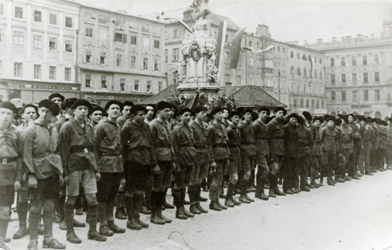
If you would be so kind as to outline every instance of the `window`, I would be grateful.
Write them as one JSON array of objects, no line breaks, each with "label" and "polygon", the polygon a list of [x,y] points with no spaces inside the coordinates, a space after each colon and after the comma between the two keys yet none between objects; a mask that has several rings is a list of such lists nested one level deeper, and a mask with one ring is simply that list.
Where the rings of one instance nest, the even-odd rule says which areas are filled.
[{"label": "window", "polygon": [[168,61],[168,49],[165,49],[164,53],[165,59],[166,64]]},{"label": "window", "polygon": [[148,69],[148,59],[149,58],[145,57],[143,59],[142,69]]},{"label": "window", "polygon": [[331,74],[331,85],[335,85],[336,81],[335,79],[335,75],[333,74]]},{"label": "window", "polygon": [[290,68],[290,72],[293,76],[295,73],[295,69],[292,65]]},{"label": "window", "polygon": [[344,85],[346,82],[346,74],[341,74],[341,81]]},{"label": "window", "polygon": [[378,65],[379,63],[379,59],[378,54],[375,54],[374,57],[374,64]]},{"label": "window", "polygon": [[368,90],[364,90],[364,101],[368,101]]},{"label": "window", "polygon": [[381,90],[377,89],[375,91],[375,100],[378,101],[380,100],[380,91]]},{"label": "window", "polygon": [[300,55],[301,54],[297,53],[297,59],[300,59]]},{"label": "window", "polygon": [[14,76],[17,77],[23,77],[23,63],[19,62],[14,62]]},{"label": "window", "polygon": [[85,82],[85,86],[86,88],[90,88],[91,86],[91,74],[86,74]]},{"label": "window", "polygon": [[71,68],[67,68],[67,67],[65,68],[64,77],[65,81],[71,81]]},{"label": "window", "polygon": [[253,67],[253,58],[249,58],[249,66],[252,67]]},{"label": "window", "polygon": [[139,80],[135,80],[134,86],[134,90],[135,92],[139,92]]},{"label": "window", "polygon": [[357,102],[358,100],[358,94],[357,90],[353,90],[352,93],[352,100],[353,102]]},{"label": "window", "polygon": [[305,69],[303,69],[303,75],[306,79],[308,77],[307,74],[307,70]]},{"label": "window", "polygon": [[341,66],[345,66],[345,57],[341,57]]},{"label": "window", "polygon": [[121,54],[117,54],[116,59],[116,64],[117,66],[121,66],[122,64],[122,55]]},{"label": "window", "polygon": [[100,57],[100,64],[105,64],[106,53],[105,52],[101,52]]},{"label": "window", "polygon": [[303,108],[304,106],[304,100],[302,99],[300,99],[300,107]]},{"label": "window", "polygon": [[346,102],[346,91],[342,91],[341,94],[342,102]]},{"label": "window", "polygon": [[53,25],[57,25],[57,15],[55,14],[50,13],[49,16],[49,24]]},{"label": "window", "polygon": [[299,68],[297,68],[297,75],[301,76],[301,69]]},{"label": "window", "polygon": [[317,100],[316,103],[316,108],[319,109],[320,107],[320,100]]},{"label": "window", "polygon": [[357,74],[356,73],[352,73],[352,83],[355,84],[357,83]]},{"label": "window", "polygon": [[154,62],[154,71],[159,71],[159,59],[155,59]]},{"label": "window", "polygon": [[91,57],[91,51],[86,51],[85,60],[86,63],[91,63],[91,59],[92,55]]},{"label": "window", "polygon": [[42,69],[41,65],[34,65],[34,79],[41,79],[42,75]]},{"label": "window", "polygon": [[19,19],[23,19],[23,9],[22,7],[18,7],[16,6],[14,10],[15,10],[14,15],[14,17]]},{"label": "window", "polygon": [[72,53],[72,45],[73,41],[71,40],[65,40],[65,52]]},{"label": "window", "polygon": [[55,37],[49,37],[49,50],[55,51],[56,49],[57,51],[57,38]]},{"label": "window", "polygon": [[151,81],[147,81],[146,90],[146,92],[151,92],[152,90],[152,88]]},{"label": "window", "polygon": [[380,82],[380,76],[379,72],[375,72],[375,82],[378,83]]},{"label": "window", "polygon": [[70,28],[74,27],[73,26],[72,22],[72,18],[70,17],[65,17],[65,27]]},{"label": "window", "polygon": [[290,58],[294,58],[294,52],[291,51],[290,54]]},{"label": "window", "polygon": [[335,95],[335,91],[331,91],[331,101],[335,101],[335,97],[336,99]]},{"label": "window", "polygon": [[368,73],[363,73],[363,81],[364,83],[368,83]]},{"label": "window", "polygon": [[120,80],[120,91],[125,91],[125,80],[126,79],[122,78]]},{"label": "window", "polygon": [[42,36],[40,35],[34,35],[33,38],[34,41],[33,42],[34,49],[42,49]]},{"label": "window", "polygon": [[85,36],[88,37],[93,37],[93,29],[91,28],[86,28],[85,31]]},{"label": "window", "polygon": [[333,67],[335,66],[335,62],[334,58],[331,58],[330,61],[330,66]]},{"label": "window", "polygon": [[42,22],[42,12],[37,10],[34,10],[34,15],[33,13],[34,19],[34,21],[37,22]]},{"label": "window", "polygon": [[159,48],[160,46],[160,41],[158,40],[154,40],[154,48]]},{"label": "window", "polygon": [[324,73],[320,72],[320,79],[323,79],[323,74]]},{"label": "window", "polygon": [[363,65],[367,65],[367,56],[363,56]]},{"label": "window", "polygon": [[49,79],[52,80],[56,80],[56,66],[49,66]]},{"label": "window", "polygon": [[171,61],[176,62],[179,60],[179,48],[174,48],[173,51],[173,60]]},{"label": "window", "polygon": [[309,108],[309,99],[306,99],[306,108]]},{"label": "window", "polygon": [[100,28],[99,31],[99,41],[102,45],[102,43],[106,43],[108,40],[108,30],[104,28]]},{"label": "window", "polygon": [[106,75],[101,75],[101,88],[102,88],[106,89],[107,87],[107,79]]},{"label": "window", "polygon": [[136,68],[136,56],[132,55],[131,58],[131,68]]},{"label": "window", "polygon": [[127,36],[126,34],[116,33],[114,35],[114,40],[115,42],[119,42],[126,43],[127,41]]},{"label": "window", "polygon": [[179,37],[178,32],[178,30],[173,30],[173,38],[178,38]]},{"label": "window", "polygon": [[143,37],[143,48],[147,48],[148,50],[149,47],[150,39],[147,37]]},{"label": "window", "polygon": [[13,33],[13,43],[14,45],[23,46],[24,44],[24,31],[19,31],[15,30]]},{"label": "window", "polygon": [[160,80],[158,83],[158,91],[161,92],[162,90],[162,86],[163,84]]},{"label": "window", "polygon": [[130,43],[134,45],[138,44],[137,43],[137,36],[131,36],[131,39]]},{"label": "window", "polygon": [[354,55],[352,58],[352,66],[355,66],[356,64],[356,58]]}]

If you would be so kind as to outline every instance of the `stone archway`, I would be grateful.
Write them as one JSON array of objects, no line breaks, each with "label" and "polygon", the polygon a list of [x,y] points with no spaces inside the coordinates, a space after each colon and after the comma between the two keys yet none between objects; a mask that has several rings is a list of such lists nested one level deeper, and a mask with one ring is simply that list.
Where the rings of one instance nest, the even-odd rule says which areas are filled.
[{"label": "stone archway", "polygon": [[381,120],[382,116],[382,115],[380,111],[376,111],[374,115],[375,118],[380,118]]}]

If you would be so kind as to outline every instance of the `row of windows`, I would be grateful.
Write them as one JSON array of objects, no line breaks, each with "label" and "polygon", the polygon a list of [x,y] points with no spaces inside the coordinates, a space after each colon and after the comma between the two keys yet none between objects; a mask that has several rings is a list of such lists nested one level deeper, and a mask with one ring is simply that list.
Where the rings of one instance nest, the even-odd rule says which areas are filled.
[{"label": "row of windows", "polygon": [[[15,19],[19,19],[24,20],[26,15],[25,14],[24,7],[18,6],[14,6],[13,12],[13,16]],[[37,23],[42,23],[43,21],[43,15],[42,11],[38,10],[33,10],[33,21]],[[49,13],[48,20],[50,25],[58,25],[58,15],[54,13]],[[65,16],[64,21],[64,26],[67,28],[73,28],[74,26],[73,22],[73,18],[68,16]],[[0,2],[0,16],[4,16],[4,4]]]},{"label": "row of windows", "polygon": [[[14,30],[13,33],[13,45],[18,46],[24,46],[25,44],[25,32],[21,30]],[[36,49],[42,49],[43,47],[43,35],[37,34],[33,34],[33,48]],[[54,36],[49,36],[48,39],[48,46],[49,50],[53,51],[57,51],[58,49],[58,38]],[[73,40],[71,39],[65,39],[64,42],[64,51],[70,53],[74,52],[73,51]],[[4,30],[0,28],[0,44],[3,40],[4,35]]]},{"label": "row of windows", "polygon": [[295,74],[299,76],[307,77],[311,77],[323,79],[323,72],[319,72],[319,74],[317,70],[312,71],[305,68],[302,71],[300,67],[297,68],[297,70],[295,70],[294,66],[291,66],[290,71],[291,75],[295,75]]},{"label": "row of windows", "polygon": [[[369,73],[365,72],[363,75],[362,82],[366,84],[369,83]],[[374,82],[376,83],[380,83],[380,73],[378,72],[374,72]],[[346,84],[347,82],[347,75],[345,74],[341,74],[340,78],[340,82],[343,84]],[[356,84],[357,82],[357,73],[352,73],[351,76],[351,83]],[[335,74],[331,74],[331,85],[335,85],[337,81],[336,76]]]},{"label": "row of windows", "polygon": [[[14,76],[17,77],[23,77],[23,63],[21,62],[14,62]],[[34,67],[34,79],[42,79],[42,65],[35,64]],[[48,70],[49,72],[49,79],[52,80],[58,80],[57,77],[57,67],[55,66],[49,66]],[[71,68],[67,67],[64,70],[64,80],[67,81],[71,81]]]},{"label": "row of windows", "polygon": [[[179,48],[173,48],[172,51],[172,60],[170,61],[174,62],[178,62],[179,60]],[[165,49],[164,52],[165,63],[169,62],[169,50],[167,49]]]},{"label": "row of windows", "polygon": [[[138,92],[142,91],[141,87],[140,80],[136,79],[133,83],[133,89],[130,88],[131,82],[127,85],[126,80],[125,78],[120,78],[119,81],[119,91],[133,91]],[[101,75],[99,80],[100,88],[104,89],[108,89],[108,84],[107,75]],[[92,86],[92,78],[91,74],[86,74],[85,81],[85,87],[87,88],[91,88]],[[147,79],[146,84],[145,92],[149,92],[148,93],[153,91],[152,86],[152,81]],[[163,90],[163,82],[159,80],[158,85],[158,90],[159,92]]]},{"label": "row of windows", "polygon": [[[297,51],[296,55],[296,59],[300,60],[302,59],[304,61],[312,61],[313,59],[313,62],[317,63],[318,60],[319,64],[322,64],[322,59],[320,58],[319,57],[317,61],[317,57],[316,59],[314,56],[312,60],[312,56],[308,55],[307,57],[304,53],[301,58],[300,52],[299,54]],[[290,58],[294,59],[294,54],[296,54],[292,51],[290,51]]]},{"label": "row of windows", "polygon": [[[348,66],[348,62],[346,61],[346,57],[341,57],[340,60],[340,66],[345,67],[343,66]],[[376,53],[373,57],[373,64],[378,65],[379,63],[379,55],[377,54]],[[362,65],[368,65],[368,57],[367,55],[363,55],[362,58]],[[337,60],[334,59],[336,58],[330,58],[330,66],[333,67],[338,66],[337,64]],[[352,66],[356,66],[357,64],[357,60],[356,56],[352,56],[351,59],[351,64]]]},{"label": "row of windows", "polygon": [[[355,90],[351,91],[352,98],[352,102],[354,103],[360,101],[368,101],[369,99],[369,90],[363,90],[363,100],[359,100],[358,94],[358,90]],[[330,97],[332,102],[338,101],[345,102],[347,101],[347,95],[346,91],[341,91],[340,94],[340,100],[337,100],[336,95],[336,91],[331,91]],[[380,90],[378,89],[377,88],[374,92],[374,100],[379,101],[380,99]]]},{"label": "row of windows", "polygon": [[303,99],[301,98],[299,99],[293,99],[293,106],[299,108],[314,108],[318,109],[320,108],[324,108],[324,100],[307,99]]}]

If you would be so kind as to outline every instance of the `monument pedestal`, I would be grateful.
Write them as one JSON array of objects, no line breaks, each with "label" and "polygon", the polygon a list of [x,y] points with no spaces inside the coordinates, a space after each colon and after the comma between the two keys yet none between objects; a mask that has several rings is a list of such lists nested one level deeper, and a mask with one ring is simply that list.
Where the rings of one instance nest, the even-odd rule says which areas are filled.
[{"label": "monument pedestal", "polygon": [[176,88],[176,89],[180,95],[181,94],[185,97],[191,97],[195,96],[199,91],[199,93],[203,93],[210,98],[208,99],[217,97],[217,95],[220,89],[220,87],[216,86],[205,86],[207,84],[203,84],[204,86],[190,86],[192,85],[186,86],[186,84],[181,84],[180,86]]}]

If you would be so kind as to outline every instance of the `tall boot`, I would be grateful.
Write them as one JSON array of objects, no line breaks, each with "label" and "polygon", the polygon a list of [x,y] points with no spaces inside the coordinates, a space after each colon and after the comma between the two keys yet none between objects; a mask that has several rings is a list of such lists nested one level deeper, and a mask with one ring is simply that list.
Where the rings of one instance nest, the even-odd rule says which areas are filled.
[{"label": "tall boot", "polygon": [[251,201],[248,196],[247,194],[248,182],[248,181],[243,179],[241,183],[241,194],[239,200],[243,203],[247,204],[251,203]]},{"label": "tall boot", "polygon": [[189,218],[185,215],[184,209],[185,210],[183,206],[183,202],[181,190],[177,189],[173,189],[172,192],[173,192],[174,204],[176,208],[176,218],[181,219],[185,219]]},{"label": "tall boot", "polygon": [[[133,218],[136,223],[137,224],[138,224],[143,228],[148,228],[149,226],[149,225],[141,220],[140,219],[140,211],[142,206],[143,200],[143,196],[138,194],[135,194],[134,199],[134,213]],[[150,199],[151,197],[151,192],[150,194]],[[151,198],[150,200],[150,205],[151,203]]]},{"label": "tall boot", "polygon": [[311,179],[310,188],[317,188],[319,187],[317,183],[315,182],[316,176],[316,171],[312,169],[311,170]]},{"label": "tall boot", "polygon": [[108,226],[107,217],[107,212],[106,207],[107,209],[106,203],[98,203],[98,217],[100,224],[99,233],[104,236],[112,236],[113,234],[113,233]]},{"label": "tall boot", "polygon": [[162,214],[162,208],[163,208],[166,201],[166,192],[164,191],[160,192],[157,192],[157,196],[159,203],[157,206],[157,213],[158,217],[166,223],[171,223],[172,221],[172,220],[166,217]]},{"label": "tall boot", "polygon": [[89,228],[88,235],[88,239],[95,240],[101,242],[106,241],[106,237],[98,233],[96,228],[97,222],[97,214],[98,208],[97,210],[97,205],[88,205],[88,220]]},{"label": "tall boot", "polygon": [[65,203],[65,196],[60,196],[57,201],[56,204],[56,206],[57,214],[60,220],[59,225],[60,230],[67,230],[65,219],[65,213],[64,209]]},{"label": "tall boot", "polygon": [[66,203],[64,205],[64,214],[67,231],[66,237],[69,242],[73,243],[78,244],[82,242],[78,236],[76,234],[74,230],[73,222],[74,220],[74,206]]},{"label": "tall boot", "polygon": [[262,200],[268,200],[269,198],[265,193],[264,189],[265,183],[264,179],[265,178],[261,177],[259,182],[257,184],[257,190],[258,196],[255,196],[258,198]]},{"label": "tall boot", "polygon": [[174,209],[174,206],[170,204],[166,201],[166,199],[167,189],[168,191],[167,187],[163,193],[164,202],[163,203],[165,208],[172,209]]},{"label": "tall boot", "polygon": [[106,216],[107,224],[110,230],[114,232],[112,233],[125,233],[125,228],[121,228],[115,224],[113,214],[114,216],[114,201],[108,201],[106,204]]},{"label": "tall boot", "polygon": [[184,188],[185,189],[180,189],[181,197],[181,202],[182,208],[184,212],[184,214],[188,217],[194,217],[194,214],[186,210],[184,206],[185,202],[186,189]]},{"label": "tall boot", "polygon": [[17,232],[13,235],[13,239],[20,239],[27,235],[27,217],[28,207],[28,203],[24,203],[18,202],[17,205],[17,210],[19,222],[19,228]]},{"label": "tall boot", "polygon": [[115,217],[118,219],[124,220],[127,219],[127,213],[125,203],[125,197],[124,192],[119,192],[121,191],[117,192],[115,200],[116,204],[116,208]]},{"label": "tall boot", "polygon": [[127,228],[134,230],[140,230],[143,228],[137,223],[136,222],[134,217],[135,211],[135,195],[131,196],[133,197],[127,196],[124,197],[124,201],[128,216],[127,224]]},{"label": "tall boot", "polygon": [[255,170],[252,170],[251,173],[250,178],[248,182],[248,186],[247,191],[250,192],[255,192],[255,190],[256,190],[254,181],[255,179]]},{"label": "tall boot", "polygon": [[227,191],[225,203],[225,206],[229,207],[233,207],[236,205],[233,202],[232,198],[233,194],[233,187],[230,182]]},{"label": "tall boot", "polygon": [[208,213],[208,211],[203,208],[200,204],[201,200],[201,186],[200,184],[195,186],[196,188],[195,193],[196,205],[198,209],[201,213]]},{"label": "tall boot", "polygon": [[166,223],[165,222],[159,215],[160,212],[162,208],[160,206],[160,201],[159,192],[152,191],[151,194],[151,211],[150,222],[158,225],[162,225]]},{"label": "tall boot", "polygon": [[269,193],[269,197],[276,198],[275,189],[275,188],[277,185],[276,176],[271,174],[269,177],[270,184]]},{"label": "tall boot", "polygon": [[196,196],[196,186],[194,185],[188,187],[188,191],[190,202],[190,212],[194,214],[201,214],[201,211],[198,210]]}]

